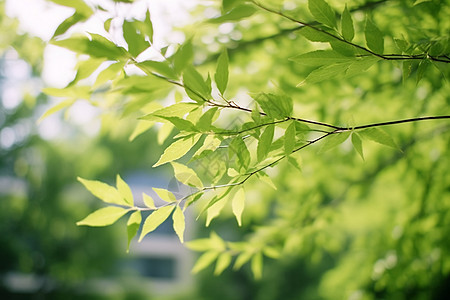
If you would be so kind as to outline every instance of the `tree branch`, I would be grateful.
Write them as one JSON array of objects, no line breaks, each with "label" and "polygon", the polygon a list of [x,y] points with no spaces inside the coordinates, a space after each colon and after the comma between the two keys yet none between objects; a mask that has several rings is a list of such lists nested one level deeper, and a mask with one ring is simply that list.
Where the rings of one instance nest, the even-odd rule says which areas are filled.
[{"label": "tree branch", "polygon": [[307,27],[324,34],[336,40],[356,48],[372,55],[379,58],[386,60],[406,60],[429,59],[435,61],[446,63],[450,63],[450,60],[444,55],[436,56],[432,56],[427,53],[416,55],[392,54],[387,54],[385,55],[377,53],[367,48],[349,41],[348,41],[341,37],[329,32],[315,26],[315,24],[302,21],[296,19],[287,15],[280,11],[275,10],[267,7],[254,0],[249,1],[259,8],[270,13],[278,15],[284,18],[301,25],[303,27]]}]

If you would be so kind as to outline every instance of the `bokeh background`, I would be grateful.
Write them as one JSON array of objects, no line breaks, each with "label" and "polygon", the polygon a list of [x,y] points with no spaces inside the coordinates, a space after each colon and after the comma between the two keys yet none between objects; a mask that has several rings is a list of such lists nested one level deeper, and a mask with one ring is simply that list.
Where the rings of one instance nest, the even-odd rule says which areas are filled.
[{"label": "bokeh background", "polygon": [[[206,229],[202,220],[195,222],[195,212],[189,217],[187,239],[206,237],[212,229],[227,240],[238,241],[252,235],[255,227],[263,227],[285,246],[282,258],[264,260],[264,276],[255,281],[248,265],[238,271],[229,269],[219,276],[213,276],[213,266],[195,276],[190,271],[198,255],[181,246],[168,223],[141,243],[133,243],[127,254],[125,220],[106,228],[77,227],[75,223],[102,205],[76,181],[77,176],[113,183],[119,173],[130,185],[137,198],[143,192],[151,194],[151,187],[179,189],[169,168],[152,169],[167,143],[157,143],[176,133],[156,127],[130,142],[129,138],[136,125],[135,120],[109,108],[108,113],[84,100],[39,122],[44,112],[61,100],[42,93],[46,87],[65,87],[75,76],[76,55],[48,43],[59,23],[72,14],[72,10],[44,0],[1,0],[0,8],[0,299],[382,299],[444,299],[450,292],[450,175],[448,171],[450,134],[448,123],[410,124],[390,130],[402,152],[369,143],[365,149],[365,162],[352,150],[350,144],[344,144],[336,150],[318,155],[314,149],[302,155],[302,174],[288,163],[273,169],[270,174],[278,190],[250,182],[245,225],[239,229],[229,211]],[[199,26],[200,20],[220,14],[219,1],[137,1],[129,5],[106,0],[89,3],[102,5],[124,18],[143,18],[150,8],[155,31],[154,42],[156,48],[183,42],[192,35],[197,64],[201,70],[210,70],[222,45],[229,47],[233,78],[229,88],[238,98],[249,98],[247,93],[261,91],[276,86],[295,98],[295,113],[331,123],[359,124],[422,115],[449,114],[450,86],[437,70],[427,70],[419,84],[414,79],[404,82],[398,65],[381,63],[368,71],[366,76],[343,81],[335,80],[301,89],[294,87],[310,72],[287,60],[300,52],[291,45],[297,40],[302,53],[313,49],[287,22],[262,13],[242,22]],[[373,16],[384,32],[421,23],[448,39],[448,1],[432,1],[417,12],[408,1],[394,1],[393,5],[380,8]],[[101,31],[107,14],[100,15],[70,32]],[[306,1],[284,1],[286,10]],[[356,7],[364,5],[363,1],[348,1]],[[329,1],[338,8],[344,4],[339,1]],[[361,20],[364,14],[354,14]],[[231,123],[238,117],[230,116]]]}]

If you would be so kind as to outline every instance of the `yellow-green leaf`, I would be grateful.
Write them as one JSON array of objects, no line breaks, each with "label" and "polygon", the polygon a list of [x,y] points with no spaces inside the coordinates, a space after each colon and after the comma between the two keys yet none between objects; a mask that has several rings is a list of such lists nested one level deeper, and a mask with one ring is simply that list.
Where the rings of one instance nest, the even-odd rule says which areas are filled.
[{"label": "yellow-green leaf", "polygon": [[144,121],[140,120],[137,124],[129,138],[129,140],[130,142],[134,140],[134,139],[154,126],[155,122]]},{"label": "yellow-green leaf", "polygon": [[238,270],[239,269],[246,263],[251,259],[252,255],[252,253],[248,252],[242,252],[237,258],[233,267],[234,270]]},{"label": "yellow-green leaf", "polygon": [[174,207],[173,205],[169,206],[165,206],[160,208],[156,210],[145,220],[139,240],[139,242],[149,233],[153,231],[165,221],[173,211]]},{"label": "yellow-green leaf", "polygon": [[257,252],[253,257],[251,261],[251,270],[256,280],[261,279],[262,275],[263,261],[262,253],[261,252]]},{"label": "yellow-green leaf", "polygon": [[285,132],[284,139],[284,146],[285,154],[287,155],[291,154],[294,149],[296,141],[296,127],[295,121],[291,120],[290,123]]},{"label": "yellow-green leaf", "polygon": [[211,221],[220,214],[221,211],[227,202],[228,201],[228,197],[224,197],[212,205],[207,209],[207,215],[206,224],[207,228],[209,226]]},{"label": "yellow-green leaf", "polygon": [[46,118],[56,112],[67,107],[72,105],[75,101],[74,99],[69,99],[58,103],[50,108],[39,118],[37,122],[38,124],[40,123]]},{"label": "yellow-green leaf", "polygon": [[199,139],[201,135],[197,134],[193,135],[187,137],[181,138],[177,140],[169,146],[166,149],[158,161],[158,162],[153,165],[154,168],[158,166],[175,160],[185,155],[196,143]]},{"label": "yellow-green leaf", "polygon": [[378,54],[383,54],[384,50],[384,41],[382,33],[369,17],[367,17],[365,27],[365,36],[367,47],[371,50]]},{"label": "yellow-green leaf", "polygon": [[185,222],[185,218],[183,213],[180,207],[178,206],[176,206],[175,210],[172,217],[173,219],[173,227],[175,232],[179,238],[181,243],[185,242],[184,241]]},{"label": "yellow-green leaf", "polygon": [[242,214],[244,210],[245,204],[245,192],[243,188],[239,188],[237,192],[235,193],[233,198],[232,201],[232,210],[240,227],[242,224]]},{"label": "yellow-green leaf", "polygon": [[196,262],[192,270],[192,273],[196,274],[210,265],[216,260],[219,254],[219,252],[215,251],[208,251],[199,257],[199,258]]},{"label": "yellow-green leaf", "polygon": [[218,257],[215,268],[214,273],[214,275],[218,276],[219,275],[231,264],[232,258],[231,254],[228,252],[224,252]]},{"label": "yellow-green leaf", "polygon": [[80,181],[85,187],[87,189],[95,196],[105,202],[115,204],[129,206],[117,189],[109,185],[99,181],[89,180],[83,179],[78,176],[78,181]]},{"label": "yellow-green leaf", "polygon": [[97,227],[110,225],[116,222],[117,220],[128,212],[128,209],[120,207],[112,206],[102,208],[95,211],[82,220],[76,223],[79,226],[83,225]]},{"label": "yellow-green leaf", "polygon": [[128,205],[132,206],[134,205],[134,201],[132,192],[130,188],[126,182],[121,178],[119,174],[118,175],[117,173],[116,182],[117,189],[120,194],[127,203]]},{"label": "yellow-green leaf", "polygon": [[324,138],[323,143],[318,153],[322,153],[331,149],[343,143],[349,136],[350,132],[340,132],[338,133],[332,134]]},{"label": "yellow-green leaf", "polygon": [[129,248],[131,241],[138,231],[142,220],[141,213],[142,212],[138,210],[131,214],[127,223],[127,229],[128,239],[127,248],[127,252],[129,252]]},{"label": "yellow-green leaf", "polygon": [[345,4],[345,8],[342,14],[341,19],[341,25],[342,35],[346,41],[352,41],[354,37],[354,30],[353,21],[350,13],[346,5]]},{"label": "yellow-green leaf", "polygon": [[220,54],[220,55],[217,62],[217,67],[214,79],[215,79],[216,84],[221,94],[223,95],[225,91],[227,86],[229,73],[228,68],[228,57],[226,49]]},{"label": "yellow-green leaf", "polygon": [[84,2],[86,1],[80,0],[52,0],[50,1],[60,5],[76,9],[77,13],[81,14],[87,17],[91,16],[93,14],[93,10],[90,8],[91,7]]},{"label": "yellow-green leaf", "polygon": [[172,202],[176,201],[176,198],[174,194],[169,191],[165,189],[159,188],[153,188],[153,189],[160,198],[164,201],[169,203]]},{"label": "yellow-green leaf", "polygon": [[182,164],[174,162],[171,162],[172,168],[173,166],[175,176],[177,180],[186,185],[187,185],[199,188],[203,188],[203,185],[201,181],[195,172],[195,171],[188,167]]},{"label": "yellow-green leaf", "polygon": [[222,141],[219,139],[214,135],[208,135],[203,142],[203,145],[195,152],[194,157],[200,155],[203,151],[208,150],[215,151],[220,145]]},{"label": "yellow-green leaf", "polygon": [[362,142],[359,136],[356,132],[353,132],[351,137],[352,143],[355,149],[364,161],[363,149],[362,146]]},{"label": "yellow-green leaf", "polygon": [[383,130],[379,128],[369,128],[358,132],[362,136],[378,143],[384,145],[397,149],[399,149],[397,145],[390,135],[388,134]]},{"label": "yellow-green leaf", "polygon": [[110,65],[99,73],[94,84],[94,88],[95,88],[105,83],[110,80],[116,79],[118,77],[118,73],[123,70],[123,68],[125,64],[125,62],[118,62]]},{"label": "yellow-green leaf", "polygon": [[142,193],[143,201],[145,205],[149,208],[154,209],[156,209],[156,206],[155,206],[153,198],[152,198],[148,195],[144,193]]},{"label": "yellow-green leaf", "polygon": [[259,162],[263,160],[267,155],[270,149],[272,142],[274,134],[274,128],[275,128],[273,124],[269,124],[265,129],[261,135],[260,139],[258,140],[257,153],[257,159]]}]

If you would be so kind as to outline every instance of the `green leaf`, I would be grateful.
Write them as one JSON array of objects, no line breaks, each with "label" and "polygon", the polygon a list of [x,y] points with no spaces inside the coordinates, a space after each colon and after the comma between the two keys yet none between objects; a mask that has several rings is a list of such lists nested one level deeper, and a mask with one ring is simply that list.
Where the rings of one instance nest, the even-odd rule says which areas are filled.
[{"label": "green leaf", "polygon": [[117,174],[116,181],[117,190],[125,201],[129,206],[133,206],[134,205],[134,201],[132,192],[130,188],[126,182],[121,178],[119,174]]},{"label": "green leaf", "polygon": [[183,138],[177,140],[166,148],[164,152],[161,156],[159,160],[152,167],[156,167],[161,165],[175,160],[183,156],[196,144],[199,139],[201,135],[197,134],[198,135],[193,135]]},{"label": "green leaf", "polygon": [[365,57],[361,59],[353,60],[355,61],[351,62],[346,71],[344,77],[347,78],[360,74],[368,69],[373,65],[381,60],[381,58],[372,56],[370,57]]},{"label": "green leaf", "polygon": [[182,164],[177,163],[175,162],[171,162],[172,168],[173,166],[175,176],[177,180],[186,185],[198,188],[203,188],[203,185],[201,181],[195,172],[190,168]]},{"label": "green leaf", "polygon": [[177,51],[170,59],[173,63],[174,70],[175,70],[177,74],[181,74],[181,73],[186,67],[187,66],[191,64],[193,59],[193,50],[192,41],[193,40],[189,39],[182,45],[181,45]]},{"label": "green leaf", "polygon": [[68,86],[64,88],[45,88],[41,91],[48,95],[56,97],[68,97],[76,99],[90,99],[91,91],[91,90],[90,86],[76,85],[71,85],[73,86]]},{"label": "green leaf", "polygon": [[391,147],[396,149],[400,149],[399,148],[395,142],[389,134],[388,134],[383,130],[379,128],[370,128],[359,131],[359,133],[362,137],[367,138],[380,144]]},{"label": "green leaf", "polygon": [[174,212],[172,217],[173,219],[173,227],[175,232],[179,238],[180,242],[183,243],[184,241],[185,222],[185,218],[183,213],[180,207],[177,205]]},{"label": "green leaf", "polygon": [[182,118],[189,112],[200,106],[198,104],[192,103],[181,102],[163,108],[155,111],[140,118],[140,119],[144,120],[153,121],[160,121],[161,116],[162,117],[177,117]]},{"label": "green leaf", "polygon": [[89,180],[83,179],[78,176],[78,181],[80,181],[85,187],[88,190],[95,196],[101,200],[107,203],[122,205],[129,206],[117,189],[109,185],[99,181]]},{"label": "green leaf", "polygon": [[241,3],[245,1],[243,0],[222,0],[222,9],[224,13],[228,12],[235,7]]},{"label": "green leaf", "polygon": [[250,17],[252,15],[257,11],[255,7],[251,5],[242,4],[242,5],[237,6],[232,9],[228,12],[221,16],[209,20],[210,23],[222,23],[227,22],[238,21],[244,18]]},{"label": "green leaf", "polygon": [[139,22],[135,22],[123,21],[123,36],[128,45],[128,50],[130,54],[134,57],[136,57],[150,46],[149,42],[145,40],[145,36],[139,32]]},{"label": "green leaf", "polygon": [[149,38],[150,43],[153,43],[153,32],[154,34],[153,26],[150,15],[150,11],[148,10],[147,9],[146,16],[146,17],[143,23],[142,21],[139,28],[141,32],[142,33]]},{"label": "green leaf", "polygon": [[421,60],[418,66],[416,74],[416,84],[418,84],[420,82],[424,75],[426,71],[430,64],[430,62],[428,59],[425,59]]},{"label": "green leaf", "polygon": [[104,23],[104,27],[105,31],[109,32],[110,31],[111,23],[113,19],[114,18],[108,18]]},{"label": "green leaf", "polygon": [[229,73],[228,68],[228,56],[226,48],[220,55],[217,62],[217,66],[215,76],[215,81],[218,88],[221,94],[223,95],[225,91],[227,86]]},{"label": "green leaf", "polygon": [[174,127],[172,124],[173,123],[164,123],[159,129],[157,133],[157,141],[159,145],[162,145],[169,136],[172,131],[173,131]]},{"label": "green leaf", "polygon": [[238,168],[240,169],[244,168],[245,169],[249,166],[250,160],[250,153],[245,143],[242,138],[242,137],[239,136],[235,138],[232,141],[229,145],[229,152],[231,157],[235,153],[238,159]]},{"label": "green leaf", "polygon": [[196,251],[206,251],[214,248],[214,246],[211,239],[209,238],[200,238],[202,239],[198,239],[186,242],[185,245],[185,246],[191,250]]},{"label": "green leaf", "polygon": [[232,209],[233,213],[235,216],[239,226],[242,226],[242,214],[244,210],[245,204],[245,192],[243,188],[239,188],[235,194],[234,195],[232,201]]},{"label": "green leaf", "polygon": [[331,149],[341,144],[345,141],[346,141],[349,136],[350,132],[346,131],[345,132],[341,132],[332,134],[324,138],[324,140],[322,146],[319,151],[319,153],[322,153]]},{"label": "green leaf", "polygon": [[119,72],[122,71],[125,65],[125,62],[118,62],[110,65],[99,73],[93,87],[97,87],[105,83],[110,80],[113,80],[117,78]]},{"label": "green leaf", "polygon": [[152,209],[156,209],[156,207],[154,203],[154,201],[152,197],[144,193],[142,193],[142,195],[143,201],[146,206],[147,207]]},{"label": "green leaf", "polygon": [[365,36],[367,47],[371,50],[378,54],[383,54],[384,50],[384,41],[382,33],[369,17],[366,18],[365,31]]},{"label": "green leaf", "polygon": [[82,0],[50,0],[51,2],[64,6],[68,7],[73,8],[77,11],[76,12],[86,17],[87,18],[93,14],[93,10]]},{"label": "green leaf", "polygon": [[51,41],[50,43],[54,45],[68,49],[77,53],[90,55],[91,57],[106,58],[112,60],[119,60],[123,59],[127,57],[127,53],[125,49],[116,45],[102,36],[100,35],[90,33],[92,40],[90,40],[86,37],[74,37],[63,40],[57,41]]},{"label": "green leaf", "polygon": [[290,123],[285,132],[284,139],[284,150],[286,155],[287,155],[291,154],[294,149],[296,141],[296,126],[295,121],[291,120]]},{"label": "green leaf", "polygon": [[400,51],[405,52],[408,48],[409,43],[406,40],[402,39],[394,38],[394,40],[395,44]]},{"label": "green leaf", "polygon": [[251,116],[253,120],[257,125],[261,124],[261,113],[258,106],[255,101],[255,103],[254,108],[251,113]]},{"label": "green leaf", "polygon": [[148,130],[152,127],[153,127],[155,123],[153,122],[151,122],[139,120],[137,123],[137,124],[133,131],[128,140],[131,142],[133,141],[139,136]]},{"label": "green leaf", "polygon": [[288,158],[288,162],[293,166],[299,171],[302,172],[301,165],[301,160],[299,156],[298,158],[298,154],[297,156],[289,156]]},{"label": "green leaf", "polygon": [[155,116],[168,121],[172,123],[178,130],[183,131],[194,132],[198,132],[198,130],[190,121],[177,117],[159,116],[154,113]]},{"label": "green leaf", "polygon": [[74,99],[70,99],[62,101],[48,109],[38,120],[37,123],[40,124],[44,119],[53,114],[63,109],[72,105],[75,101]]},{"label": "green leaf", "polygon": [[262,93],[254,97],[255,101],[259,104],[263,111],[271,118],[280,119],[291,116],[293,109],[293,103],[291,98],[285,95],[268,94]]},{"label": "green leaf", "polygon": [[257,279],[255,280],[261,279],[262,275],[263,263],[263,259],[262,254],[263,253],[259,252],[255,254],[251,260],[251,269],[255,279]]},{"label": "green leaf", "polygon": [[252,258],[252,253],[248,252],[242,252],[237,258],[233,267],[233,270],[238,270],[246,263]]},{"label": "green leaf", "polygon": [[308,0],[308,7],[311,13],[316,19],[317,21],[326,25],[333,28],[336,28],[336,18],[335,13],[332,8],[328,5],[328,3],[323,0]]},{"label": "green leaf", "polygon": [[142,219],[141,215],[141,211],[138,210],[131,214],[127,223],[127,233],[128,237],[127,250],[127,254],[129,251],[129,249],[131,241],[136,235],[139,229]]},{"label": "green leaf", "polygon": [[262,172],[258,172],[257,175],[258,179],[263,182],[267,184],[269,186],[275,190],[277,190],[277,188],[275,184],[274,184],[272,180],[266,173]]},{"label": "green leaf", "polygon": [[192,99],[200,103],[202,103],[210,98],[211,98],[210,90],[210,86],[208,87],[202,76],[197,71],[197,70],[192,67],[187,67],[183,74],[183,81],[185,90],[188,96]]},{"label": "green leaf", "polygon": [[160,208],[156,210],[149,216],[147,218],[144,223],[139,240],[139,242],[149,233],[153,231],[158,227],[169,217],[173,210],[174,210],[175,206],[171,205],[169,206],[165,206]]},{"label": "green leaf", "polygon": [[76,223],[79,226],[83,225],[96,227],[107,226],[112,224],[116,222],[120,218],[128,212],[128,209],[120,207],[112,206],[102,208],[95,211],[82,220]]},{"label": "green leaf", "polygon": [[433,0],[416,0],[413,5],[415,6],[422,3],[426,2],[430,2]]},{"label": "green leaf", "polygon": [[354,27],[352,17],[347,7],[345,4],[345,8],[342,14],[341,21],[342,35],[346,41],[352,41],[354,37],[355,32],[354,31]]},{"label": "green leaf", "polygon": [[[346,43],[340,40],[335,39],[337,40],[331,41],[329,43],[333,50],[348,58],[353,58],[357,55],[363,54],[361,55],[367,54],[366,52],[359,49],[352,45]],[[365,53],[360,53],[360,52],[364,52]]]},{"label": "green leaf", "polygon": [[208,251],[200,256],[198,260],[196,262],[192,270],[192,273],[195,274],[206,268],[210,265],[216,260],[219,255],[219,252],[215,251]]},{"label": "green leaf", "polygon": [[364,156],[363,151],[362,142],[359,136],[356,132],[352,132],[351,140],[353,145],[355,149],[364,161]]},{"label": "green leaf", "polygon": [[220,213],[223,208],[228,201],[228,197],[223,197],[218,201],[211,205],[207,210],[207,215],[206,222],[205,226],[208,227],[213,219],[217,217]]},{"label": "green leaf", "polygon": [[53,34],[52,39],[61,35],[65,33],[74,25],[80,22],[87,20],[88,16],[76,12],[71,16],[69,17],[60,24],[55,31],[54,36]]},{"label": "green leaf", "polygon": [[411,74],[412,70],[413,62],[408,60],[404,61],[403,60],[402,67],[403,83],[408,79]]},{"label": "green leaf", "polygon": [[348,69],[352,62],[350,60],[349,62],[345,62],[337,64],[327,65],[325,65],[311,72],[305,79],[305,80],[298,84],[298,86],[300,86],[306,84],[306,83],[311,84],[320,82],[329,79],[333,78],[339,75],[344,75],[347,69]]},{"label": "green leaf", "polygon": [[220,145],[222,141],[214,135],[208,135],[203,142],[203,144],[196,152],[193,156],[195,157],[199,156],[205,151],[215,151]]},{"label": "green leaf", "polygon": [[267,126],[266,127],[259,140],[258,139],[257,154],[257,160],[260,161],[264,160],[264,159],[267,155],[270,149],[272,142],[274,134],[274,130],[275,126],[271,124]]},{"label": "green leaf", "polygon": [[177,201],[175,195],[171,192],[165,189],[159,188],[153,188],[153,189],[160,198],[164,201],[169,203]]},{"label": "green leaf", "polygon": [[219,275],[231,264],[232,259],[232,255],[228,252],[224,252],[218,257],[215,268],[214,273],[214,275],[218,276]]},{"label": "green leaf", "polygon": [[177,74],[176,73],[172,68],[167,61],[161,61],[163,62],[147,60],[136,64],[137,66],[145,72],[150,75],[152,72],[156,72],[156,73],[166,77],[169,79],[177,80],[178,78]]},{"label": "green leaf", "polygon": [[330,42],[335,40],[335,38],[329,35],[323,31],[321,30],[315,29],[311,27],[302,27],[300,31],[301,34],[307,39],[313,42]]},{"label": "green leaf", "polygon": [[350,58],[343,55],[335,51],[331,50],[318,50],[298,55],[289,59],[297,63],[308,66],[316,66],[329,65],[337,63],[348,62],[354,60],[354,58]]},{"label": "green leaf", "polygon": [[265,255],[271,258],[276,259],[280,258],[281,255],[280,250],[277,249],[273,247],[267,246],[263,249],[264,256]]},{"label": "green leaf", "polygon": [[196,127],[200,129],[202,131],[208,131],[211,129],[212,123],[216,119],[218,115],[217,113],[218,109],[217,107],[214,107],[209,109],[203,114],[201,116],[196,124]]}]

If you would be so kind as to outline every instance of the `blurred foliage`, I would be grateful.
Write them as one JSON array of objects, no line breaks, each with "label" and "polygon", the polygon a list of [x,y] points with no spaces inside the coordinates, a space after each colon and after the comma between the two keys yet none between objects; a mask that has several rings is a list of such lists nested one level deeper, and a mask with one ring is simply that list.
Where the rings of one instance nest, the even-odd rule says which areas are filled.
[{"label": "blurred foliage", "polygon": [[[116,3],[111,7],[86,7],[81,0],[71,3],[79,17],[66,19],[56,31],[51,43],[81,54],[74,81],[62,89],[46,88],[46,94],[66,99],[47,112],[47,116],[82,99],[102,109],[101,137],[118,134],[117,143],[91,144],[78,155],[70,154],[74,149],[63,149],[61,156],[81,163],[67,166],[84,178],[109,178],[124,168],[134,168],[141,161],[156,162],[155,167],[181,158],[182,165],[172,164],[176,179],[198,189],[191,195],[174,201],[166,191],[168,205],[140,207],[127,201],[118,184],[113,193],[119,192],[124,199],[114,202],[103,193],[104,186],[97,182],[85,186],[106,203],[122,205],[131,211],[155,211],[144,221],[141,238],[170,216],[169,206],[178,211],[194,204],[209,227],[201,230],[199,240],[189,241],[189,247],[202,253],[194,268],[199,278],[196,299],[439,299],[448,293],[450,266],[450,244],[448,240],[450,224],[449,125],[449,52],[450,1],[328,1],[258,1],[222,0],[199,4],[192,13],[192,23],[176,30],[186,36],[182,45],[153,45],[153,33],[158,31],[151,22],[151,12],[134,19],[115,13],[132,4]],[[101,16],[104,23],[98,34],[70,35],[69,29],[93,16]],[[122,160],[110,159],[100,165],[90,166],[96,151],[112,151],[112,144],[126,154]],[[132,152],[124,152],[126,135],[132,140],[143,133],[148,137]],[[384,126],[383,122],[426,116],[444,116],[448,119],[414,120]],[[107,231],[72,229],[74,235],[84,233],[104,239]],[[159,142],[167,148],[143,159],[142,154]],[[180,213],[174,220],[175,231],[183,241],[183,228]],[[109,225],[102,214],[96,213],[97,218],[91,225]],[[158,137],[145,132],[159,123]],[[85,81],[98,67],[101,72],[91,81]],[[47,197],[57,195],[49,186]],[[88,214],[85,210],[73,222]],[[366,124],[374,131],[363,130]],[[74,184],[74,176],[66,181]]]},{"label": "blurred foliage", "polygon": [[[94,138],[87,137],[78,126],[68,123],[59,128],[59,137],[48,140],[41,138],[50,127],[39,128],[37,120],[42,112],[52,101],[40,91],[43,83],[39,77],[42,70],[45,43],[38,38],[19,32],[17,21],[6,16],[4,10],[4,2],[0,1],[0,26],[2,33],[0,48],[0,242],[0,299],[140,299],[149,297],[148,291],[121,280],[122,273],[119,262],[123,260],[125,245],[119,237],[116,229],[102,230],[100,235],[95,231],[78,228],[75,223],[98,205],[89,200],[89,195],[75,179],[79,175],[108,179],[115,173],[140,170],[149,158],[140,153],[147,145],[144,139],[129,143],[123,143],[121,133],[117,131],[113,134],[109,131]],[[115,288],[113,293],[102,288],[100,280],[109,280],[115,284],[120,282],[120,288]],[[52,120],[54,126],[60,126],[59,115]],[[121,122],[123,131],[127,132],[126,122]],[[6,93],[13,88],[15,93]],[[155,159],[149,154],[150,161]],[[14,102],[16,95],[18,102]]]}]

